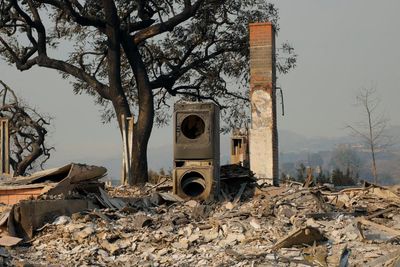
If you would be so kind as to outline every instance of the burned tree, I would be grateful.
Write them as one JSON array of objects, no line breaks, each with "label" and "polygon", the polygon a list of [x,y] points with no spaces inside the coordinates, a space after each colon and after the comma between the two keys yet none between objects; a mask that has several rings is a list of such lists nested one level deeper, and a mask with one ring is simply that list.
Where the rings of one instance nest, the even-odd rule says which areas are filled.
[{"label": "burned tree", "polygon": [[[199,101],[208,100],[216,102],[221,108],[223,114],[228,122],[237,123],[248,100],[247,86],[249,49],[247,23],[270,20],[278,31],[278,12],[273,4],[257,0],[234,0],[226,1],[204,0],[168,0],[158,1],[88,0],[84,1],[68,0],[0,0],[0,51],[5,59],[22,71],[29,70],[35,65],[59,71],[66,78],[71,77],[75,93],[86,93],[95,97],[97,103],[104,106],[103,120],[107,121],[116,118],[122,131],[122,117],[134,117],[131,174],[128,183],[133,184],[147,182],[147,146],[154,122],[161,125],[168,120],[167,109],[175,97]],[[290,46],[286,45],[282,48],[292,54],[277,68],[284,73],[295,65],[296,59]],[[60,49],[59,44],[68,43]],[[63,48],[66,53],[59,53]]]},{"label": "burned tree", "polygon": [[31,108],[18,99],[13,90],[2,81],[0,83],[3,87],[0,92],[1,105],[0,106],[0,117],[5,118],[9,120],[10,146],[10,164],[14,172],[14,176],[26,175],[31,170],[33,170],[39,167],[43,169],[43,164],[50,158],[50,152],[53,148],[46,145],[45,140],[50,119],[38,113],[35,109]]},{"label": "burned tree", "polygon": [[376,154],[391,145],[392,145],[392,138],[387,135],[388,118],[382,113],[380,113],[378,109],[380,101],[375,88],[371,87],[372,88],[364,88],[359,91],[356,97],[357,105],[363,110],[364,116],[364,120],[358,122],[355,126],[349,125],[347,126],[355,135],[359,137],[365,147],[370,150],[371,158],[371,171],[374,179],[374,183],[378,183],[378,176],[376,160]]}]

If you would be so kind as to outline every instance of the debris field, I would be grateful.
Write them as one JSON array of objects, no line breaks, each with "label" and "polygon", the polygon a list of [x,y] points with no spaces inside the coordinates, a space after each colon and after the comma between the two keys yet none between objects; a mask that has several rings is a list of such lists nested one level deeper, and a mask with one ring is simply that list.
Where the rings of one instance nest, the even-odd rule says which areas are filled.
[{"label": "debris field", "polygon": [[161,181],[158,185],[148,184],[142,188],[125,186],[100,188],[100,192],[77,191],[59,195],[51,199],[45,194],[34,200],[24,200],[19,203],[30,202],[72,200],[84,199],[92,203],[86,208],[66,215],[47,216],[47,221],[34,230],[31,238],[21,236],[15,243],[4,227],[0,241],[0,265],[21,266],[46,266],[50,265],[57,266],[400,266],[400,194],[398,187],[382,187],[370,184],[358,187],[339,189],[330,185],[316,186],[303,185],[295,182],[283,184],[280,188],[259,184],[242,174],[231,180],[225,173],[225,181],[222,177],[222,187],[220,199],[213,201],[184,200],[170,193],[170,180]]}]

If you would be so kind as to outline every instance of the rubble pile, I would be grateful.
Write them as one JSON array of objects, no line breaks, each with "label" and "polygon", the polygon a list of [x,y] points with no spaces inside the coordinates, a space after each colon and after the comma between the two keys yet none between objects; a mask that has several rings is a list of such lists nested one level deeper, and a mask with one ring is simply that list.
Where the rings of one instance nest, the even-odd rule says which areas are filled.
[{"label": "rubble pile", "polygon": [[40,171],[26,177],[22,176],[12,177],[0,177],[0,203],[11,205],[15,204],[22,200],[31,199],[56,198],[54,197],[61,194],[65,196],[69,194],[69,192],[80,190],[90,191],[103,185],[97,181],[106,174],[107,170],[103,167],[72,163],[61,167]]},{"label": "rubble pile", "polygon": [[[148,184],[145,188],[125,187],[108,188],[109,196],[120,196],[125,205],[119,205],[77,212],[69,216],[60,216],[37,231],[33,238],[5,251],[0,250],[0,261],[14,265],[35,264],[75,265],[84,266],[96,265],[105,266],[263,266],[348,266],[398,266],[400,262],[400,198],[398,189],[368,185],[363,187],[338,190],[330,186],[306,187],[296,184],[285,184],[278,188],[265,186],[261,187],[249,182],[243,182],[237,190],[223,191],[219,200],[204,202],[186,201],[159,188],[169,188],[164,183],[157,186]],[[117,199],[104,197],[103,202],[112,202]]]},{"label": "rubble pile", "polygon": [[62,167],[50,169],[38,172],[26,177],[1,177],[0,182],[0,246],[11,246],[16,245],[22,241],[31,239],[34,235],[35,231],[58,216],[65,215],[71,215],[77,212],[97,207],[95,203],[99,202],[101,206],[108,207],[119,208],[123,206],[115,200],[111,203],[107,203],[108,197],[104,191],[104,184],[98,180],[105,176],[107,170],[103,167],[93,166],[72,163]]}]

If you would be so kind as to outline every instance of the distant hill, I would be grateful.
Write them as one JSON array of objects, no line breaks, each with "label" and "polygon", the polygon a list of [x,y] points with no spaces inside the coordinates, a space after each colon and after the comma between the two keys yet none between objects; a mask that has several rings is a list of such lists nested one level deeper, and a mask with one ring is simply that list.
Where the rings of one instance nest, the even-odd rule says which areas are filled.
[{"label": "distant hill", "polygon": [[[279,147],[281,158],[281,162],[295,161],[302,158],[306,158],[309,153],[321,152],[324,158],[328,158],[330,151],[334,150],[338,144],[342,144],[357,143],[357,138],[349,136],[337,137],[328,137],[306,136],[287,130],[279,130]],[[158,170],[161,168],[168,170],[172,168],[173,153],[172,140],[171,142],[164,145],[155,147],[149,146],[148,154],[149,168],[154,170]],[[119,177],[121,172],[121,158],[111,158],[104,161],[103,164],[109,171],[109,177]],[[221,164],[225,164],[229,162],[230,154],[230,135],[221,135]],[[395,137],[394,139],[400,137],[400,126],[390,128],[388,134]],[[399,149],[400,145],[397,141],[392,153],[400,153]],[[385,161],[385,166],[393,166],[386,159]]]},{"label": "distant hill", "polygon": [[[355,136],[351,136],[350,130],[348,136],[331,137],[305,136],[291,131],[285,130],[279,130],[279,140],[280,152],[286,153],[307,151],[314,152],[330,150],[334,149],[336,145],[341,144],[345,144],[358,143],[359,139]],[[392,148],[400,148],[400,126],[393,126],[387,129],[386,134],[392,138],[393,144]]]},{"label": "distant hill", "polygon": [[285,130],[280,130],[279,133],[279,148],[280,152],[286,153],[295,152],[309,151],[313,152],[331,150],[338,144],[347,143],[351,143],[356,142],[356,138],[347,136],[337,137],[327,137],[309,136],[305,136],[291,131]]}]

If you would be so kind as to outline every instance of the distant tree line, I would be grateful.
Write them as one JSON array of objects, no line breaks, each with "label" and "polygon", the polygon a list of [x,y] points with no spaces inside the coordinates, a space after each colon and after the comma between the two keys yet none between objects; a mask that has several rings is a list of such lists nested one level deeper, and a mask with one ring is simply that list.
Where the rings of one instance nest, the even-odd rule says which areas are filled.
[{"label": "distant tree line", "polygon": [[[300,182],[304,182],[307,177],[307,168],[312,168],[315,183],[321,184],[328,183],[332,183],[336,185],[353,185],[363,180],[374,182],[374,177],[370,167],[370,152],[356,146],[342,144],[337,146],[333,151],[324,151],[313,153],[298,153],[296,158],[292,153],[289,160],[281,164],[281,180],[292,180]],[[400,159],[397,150],[381,152],[377,158],[377,163],[381,170],[379,184],[396,184],[400,183],[400,170],[397,166]],[[283,154],[280,158],[286,158]]]}]

